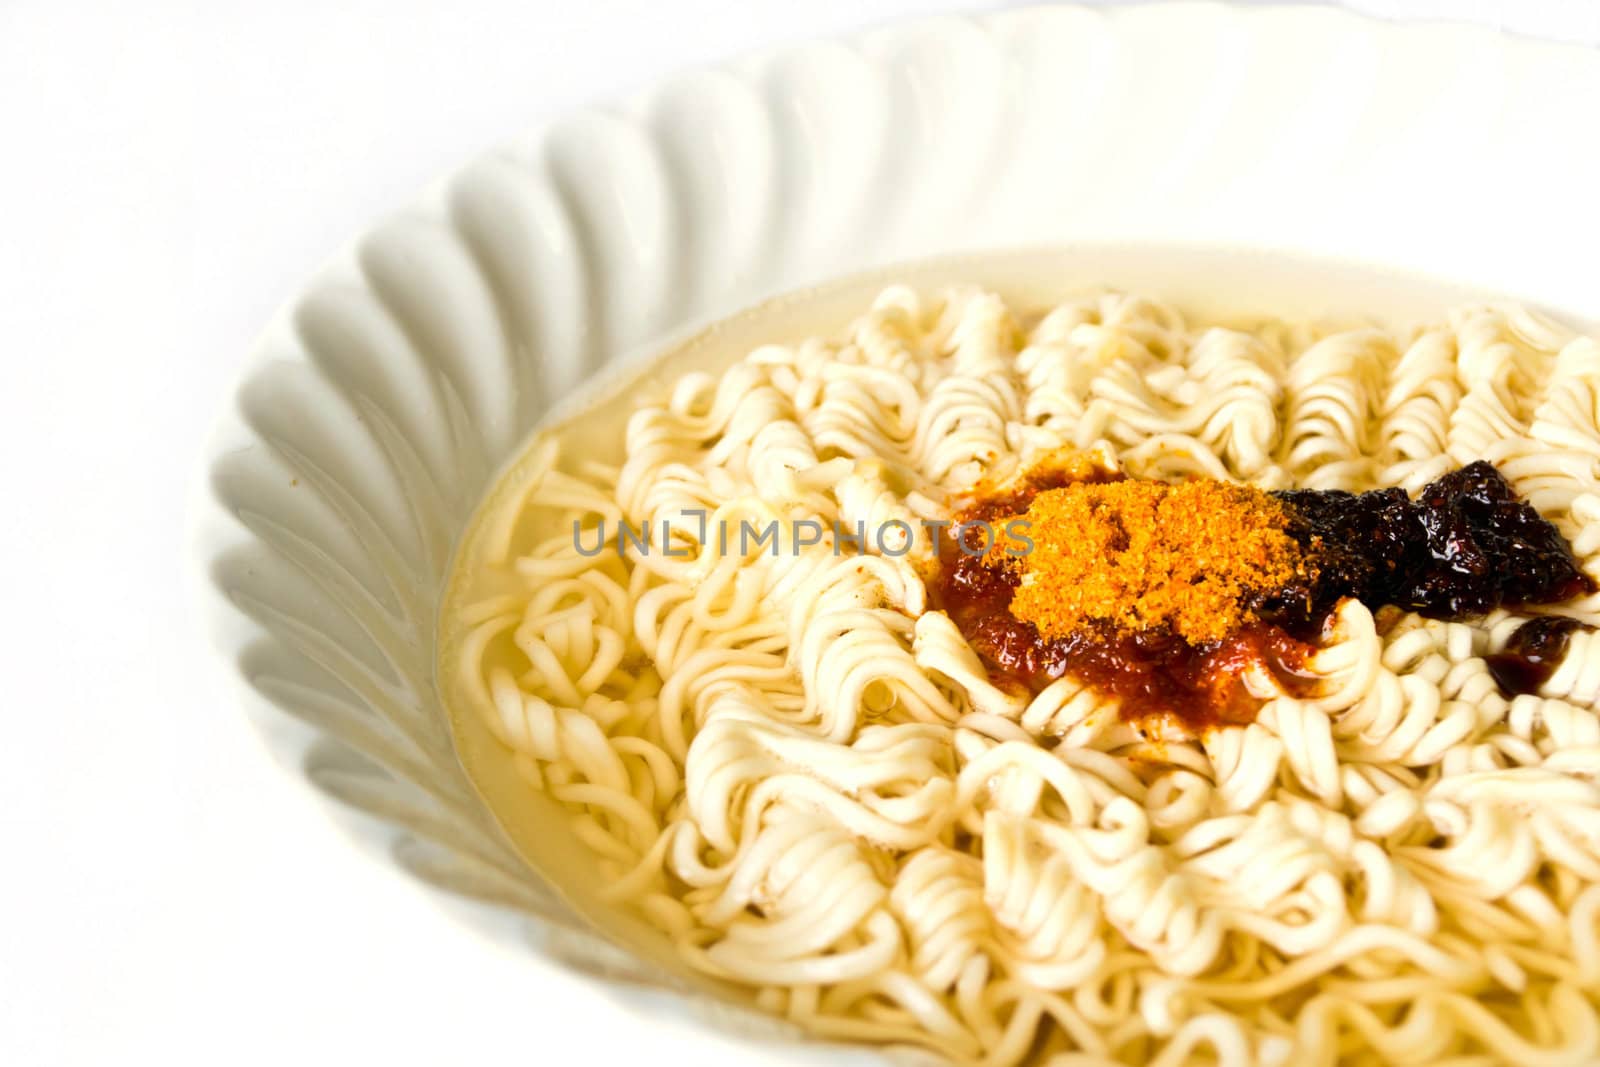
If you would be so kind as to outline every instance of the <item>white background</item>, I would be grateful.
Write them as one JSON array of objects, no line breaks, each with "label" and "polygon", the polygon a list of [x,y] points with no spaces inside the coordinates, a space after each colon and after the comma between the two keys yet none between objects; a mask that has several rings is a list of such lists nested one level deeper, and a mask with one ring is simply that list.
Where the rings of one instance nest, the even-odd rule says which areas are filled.
[{"label": "white background", "polygon": [[[676,1021],[648,1027],[620,1014],[605,992],[569,978],[405,876],[362,840],[361,828],[274,761],[213,661],[193,610],[182,520],[204,438],[256,331],[327,253],[466,156],[578,104],[624,91],[672,70],[756,47],[956,5],[901,0],[489,2],[64,3],[0,0],[0,621],[6,729],[0,738],[0,1054],[3,1064],[121,1062],[158,1055],[173,1063],[356,1059],[408,1063],[567,1062],[751,1063],[759,1060]],[[1356,7],[1495,20],[1507,11],[1523,31],[1600,41],[1600,5],[1364,1]]]}]

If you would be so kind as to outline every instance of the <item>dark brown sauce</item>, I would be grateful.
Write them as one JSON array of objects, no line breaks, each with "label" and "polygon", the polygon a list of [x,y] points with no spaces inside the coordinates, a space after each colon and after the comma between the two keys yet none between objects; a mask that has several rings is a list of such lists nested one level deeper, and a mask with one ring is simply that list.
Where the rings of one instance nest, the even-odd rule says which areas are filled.
[{"label": "dark brown sauce", "polygon": [[1504,694],[1509,697],[1536,693],[1549,679],[1564,658],[1571,634],[1583,627],[1577,620],[1559,616],[1542,616],[1527,621],[1516,629],[1502,651],[1485,657],[1490,672]]},{"label": "dark brown sauce", "polygon": [[1329,608],[1344,596],[1354,597],[1373,610],[1389,604],[1436,619],[1458,619],[1480,616],[1494,609],[1553,604],[1594,592],[1596,584],[1581,570],[1561,532],[1521,498],[1494,466],[1480,460],[1448,473],[1424,487],[1415,500],[1398,487],[1359,493],[1319,490],[1293,490],[1274,493],[1296,518],[1294,531],[1318,561],[1318,578],[1306,599],[1314,608]]}]

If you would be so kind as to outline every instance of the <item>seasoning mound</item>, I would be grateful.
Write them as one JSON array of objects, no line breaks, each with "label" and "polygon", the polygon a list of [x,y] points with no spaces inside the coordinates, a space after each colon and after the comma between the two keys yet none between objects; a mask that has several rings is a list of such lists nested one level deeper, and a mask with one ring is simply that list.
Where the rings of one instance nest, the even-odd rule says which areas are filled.
[{"label": "seasoning mound", "polygon": [[1047,641],[1086,631],[1108,636],[1154,630],[1168,631],[1195,645],[1221,640],[1259,617],[1253,606],[1291,586],[1305,586],[1314,580],[1314,567],[1290,531],[1290,518],[1278,500],[1253,487],[1203,480],[1177,483],[1125,479],[1100,483],[1078,482],[1037,493],[1022,516],[1031,546],[1004,539],[990,551],[993,562],[1004,561],[1016,570],[1019,582],[1010,604],[1011,615],[1034,626]]},{"label": "seasoning mound", "polygon": [[[1468,618],[1494,609],[1549,605],[1597,591],[1558,529],[1523,500],[1492,465],[1480,461],[1443,475],[1413,499],[1399,488],[1364,492],[1260,489],[1207,479],[1168,483],[1130,477],[1067,454],[1033,466],[1005,484],[980,489],[957,519],[1005,529],[976,548],[964,532],[940,541],[941,566],[931,594],[988,666],[996,682],[1037,692],[1067,674],[1117,700],[1123,719],[1171,718],[1191,730],[1252,721],[1265,696],[1250,679],[1270,679],[1277,692],[1311,696],[1318,682],[1307,666],[1328,620],[1347,597],[1375,610],[1389,604],[1433,618]],[[1571,623],[1535,621],[1490,665],[1506,695],[1535,690],[1565,651]]]}]

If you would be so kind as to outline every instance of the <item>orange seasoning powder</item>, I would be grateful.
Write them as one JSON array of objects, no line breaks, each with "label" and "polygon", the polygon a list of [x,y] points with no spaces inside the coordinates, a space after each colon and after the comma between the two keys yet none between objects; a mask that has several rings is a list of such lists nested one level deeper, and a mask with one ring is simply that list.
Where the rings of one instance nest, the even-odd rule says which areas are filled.
[{"label": "orange seasoning powder", "polygon": [[941,545],[941,568],[931,592],[1001,683],[1037,691],[1067,674],[1117,699],[1124,719],[1165,718],[1192,730],[1252,720],[1261,701],[1251,694],[1243,676],[1253,667],[1263,670],[1288,691],[1304,691],[1303,665],[1313,648],[1257,612],[1259,608],[1303,599],[1314,583],[1317,568],[1289,532],[1290,517],[1274,497],[1253,487],[1202,479],[1172,483],[1134,479],[1056,454],[1004,485],[980,488],[957,521],[983,520],[996,534],[988,551],[964,549],[952,537]]},{"label": "orange seasoning powder", "polygon": [[1206,480],[1169,484],[1154,481],[1122,480],[1102,483],[1081,482],[1039,492],[1022,515],[1032,546],[1021,554],[1009,538],[994,546],[991,556],[1017,569],[1019,581],[1009,607],[1014,617],[1033,624],[1046,640],[1084,631],[1127,633],[1156,629],[1169,630],[1193,645],[1221,640],[1255,618],[1251,600],[1312,578],[1300,546],[1287,532],[1289,517],[1276,499],[1253,487]]}]

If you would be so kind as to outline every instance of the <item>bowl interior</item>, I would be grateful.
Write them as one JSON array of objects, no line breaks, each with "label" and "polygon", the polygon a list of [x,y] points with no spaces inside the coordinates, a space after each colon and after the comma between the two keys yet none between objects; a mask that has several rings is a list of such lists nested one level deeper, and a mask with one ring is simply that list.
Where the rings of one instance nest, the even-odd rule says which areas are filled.
[{"label": "bowl interior", "polygon": [[[1012,307],[1043,310],[1074,294],[1105,287],[1155,296],[1178,305],[1194,321],[1226,324],[1268,317],[1382,325],[1398,329],[1438,319],[1452,306],[1495,298],[1470,286],[1308,257],[1177,246],[1080,245],[950,257],[880,269],[779,296],[705,327],[685,340],[621,360],[559,402],[537,423],[489,488],[458,544],[453,569],[456,580],[440,591],[439,672],[431,692],[451,725],[455,748],[468,779],[536,886],[553,888],[576,914],[667,971],[680,971],[664,937],[632,916],[600,904],[598,878],[558,804],[528,786],[516,771],[514,754],[492,735],[462,681],[451,672],[452,652],[470,629],[459,620],[459,609],[473,599],[465,594],[466,578],[479,569],[489,534],[481,518],[521,500],[538,465],[531,447],[548,433],[561,436],[568,464],[577,459],[620,464],[626,423],[637,401],[660,396],[681,374],[722,369],[764,343],[796,343],[811,336],[838,336],[887,284],[902,283],[930,292],[954,285],[979,285],[1001,294]],[[1572,325],[1582,320],[1570,312],[1559,316]]]}]

